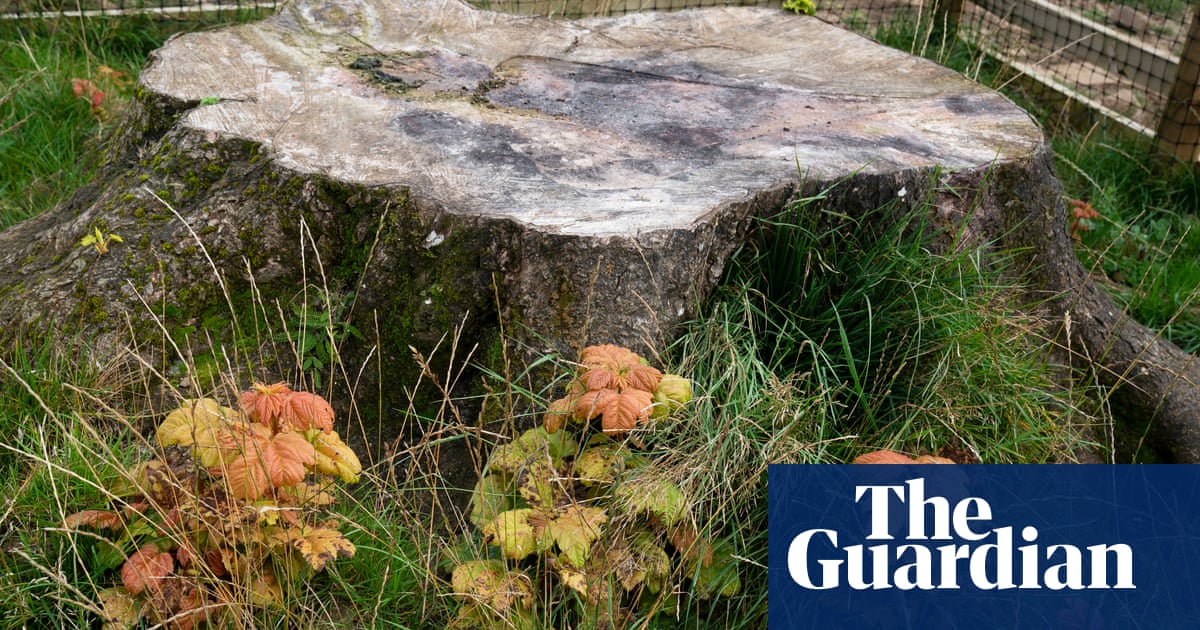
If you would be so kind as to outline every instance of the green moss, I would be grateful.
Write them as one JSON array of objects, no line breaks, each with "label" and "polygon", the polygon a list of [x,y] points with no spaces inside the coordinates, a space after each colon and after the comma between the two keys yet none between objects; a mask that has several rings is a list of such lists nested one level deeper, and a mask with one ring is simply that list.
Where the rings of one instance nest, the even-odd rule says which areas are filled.
[{"label": "green moss", "polygon": [[104,299],[98,296],[89,296],[80,301],[76,309],[76,315],[78,320],[93,324],[105,322],[110,317],[104,307]]}]

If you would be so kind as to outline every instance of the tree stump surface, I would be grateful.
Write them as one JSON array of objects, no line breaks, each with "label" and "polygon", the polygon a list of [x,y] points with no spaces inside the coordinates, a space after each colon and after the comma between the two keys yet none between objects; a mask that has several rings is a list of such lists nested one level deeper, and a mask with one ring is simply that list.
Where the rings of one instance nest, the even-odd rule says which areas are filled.
[{"label": "tree stump surface", "polygon": [[[153,55],[140,80],[137,97],[109,144],[100,177],[55,211],[0,233],[0,330],[56,329],[96,347],[163,334],[177,342],[229,322],[243,334],[323,292],[365,336],[360,353],[387,366],[410,365],[409,346],[426,352],[456,327],[464,344],[488,343],[499,326],[538,349],[569,349],[597,342],[661,348],[707,296],[754,224],[798,194],[841,182],[838,199],[850,211],[900,199],[902,205],[935,188],[939,221],[966,222],[969,237],[1030,249],[1035,265],[1076,265],[1039,125],[1006,98],[939,66],[807,17],[757,8],[720,8],[565,21],[476,10],[454,0],[297,0],[262,22],[174,37]],[[1087,284],[1080,269],[1035,278],[1053,294]],[[1039,198],[1015,198],[988,183],[996,175],[1014,186],[1039,186]],[[122,237],[104,253],[77,243],[96,230]],[[285,322],[265,331],[276,339],[289,333]]]}]

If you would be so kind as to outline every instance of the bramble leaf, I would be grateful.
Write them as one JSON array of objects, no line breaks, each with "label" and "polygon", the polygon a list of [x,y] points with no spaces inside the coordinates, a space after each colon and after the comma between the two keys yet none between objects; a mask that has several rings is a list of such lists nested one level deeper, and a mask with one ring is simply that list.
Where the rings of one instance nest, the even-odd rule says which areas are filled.
[{"label": "bramble leaf", "polygon": [[468,602],[479,602],[489,609],[502,616],[517,609],[529,608],[533,597],[532,584],[528,576],[518,571],[509,571],[501,560],[472,560],[456,566],[452,574],[451,582],[455,597]]},{"label": "bramble leaf", "polygon": [[533,459],[552,460],[556,466],[561,458],[576,453],[577,444],[569,432],[561,431],[552,434],[543,427],[536,427],[526,431],[516,439],[495,449],[489,465],[494,471],[516,474]]},{"label": "bramble leaf", "polygon": [[299,528],[289,528],[276,534],[276,540],[284,542],[299,553],[300,557],[315,571],[322,571],[326,564],[339,557],[348,558],[355,556],[356,548],[342,533],[331,527],[303,527]]},{"label": "bramble leaf", "polygon": [[650,409],[653,404],[653,396],[650,392],[636,389],[628,389],[621,392],[613,388],[585,392],[576,403],[576,417],[582,420],[589,420],[598,416],[602,416],[602,427],[604,432],[610,434],[620,434],[633,430],[638,425],[648,421]]},{"label": "bramble leaf", "polygon": [[269,435],[270,430],[260,425],[252,425],[255,429],[249,433],[241,454],[222,468],[211,468],[212,473],[225,476],[229,491],[235,497],[251,501],[256,500],[272,487],[289,486],[300,482],[306,473],[306,466],[311,466],[315,461],[315,450],[302,434],[291,432]]},{"label": "bramble leaf", "polygon": [[472,495],[470,519],[475,526],[481,528],[486,524],[494,520],[497,515],[503,512],[517,507],[512,493],[498,474],[487,474],[480,478]]},{"label": "bramble leaf", "polygon": [[277,489],[276,496],[285,504],[295,506],[323,506],[330,505],[336,502],[335,497],[323,489],[323,485],[306,480],[298,484]]},{"label": "bramble leaf", "polygon": [[249,575],[248,588],[251,603],[258,606],[274,608],[282,608],[284,604],[284,594],[277,578],[269,569],[264,568]]},{"label": "bramble leaf", "polygon": [[587,575],[581,570],[575,568],[565,563],[557,563],[555,567],[563,584],[582,595],[590,598]]},{"label": "bramble leaf", "polygon": [[587,561],[593,541],[601,535],[601,525],[607,521],[608,515],[601,509],[572,503],[564,510],[557,513],[555,517],[547,523],[547,531],[557,544],[560,550],[574,567],[582,568]]},{"label": "bramble leaf", "polygon": [[126,590],[119,587],[114,587],[100,590],[97,594],[103,614],[102,630],[110,630],[123,629],[133,627],[138,621],[140,617],[140,603]]},{"label": "bramble leaf", "polygon": [[174,570],[174,560],[169,553],[160,552],[155,544],[147,544],[130,556],[121,569],[121,577],[123,586],[133,595],[137,595],[148,589],[153,590]]},{"label": "bramble leaf", "polygon": [[566,493],[563,487],[563,481],[556,470],[545,460],[534,459],[530,461],[522,471],[518,478],[517,490],[521,497],[525,499],[531,507],[538,508],[551,509],[558,503],[560,498],[565,498]]},{"label": "bramble leaf", "polygon": [[628,349],[610,344],[586,347],[581,353],[580,362],[585,368],[580,380],[588,390],[615,389],[622,391],[633,389],[649,392],[655,391],[662,376],[660,371],[645,364],[639,356]]},{"label": "bramble leaf", "polygon": [[279,417],[283,414],[292,390],[283,382],[268,385],[254,383],[251,389],[242,393],[240,399],[240,403],[243,410],[251,419],[268,427],[274,427]]},{"label": "bramble leaf", "polygon": [[631,515],[648,513],[669,529],[680,522],[687,514],[689,510],[688,500],[680,489],[673,483],[662,477],[647,475],[640,475],[627,480],[615,489],[614,496],[617,505]]},{"label": "bramble leaf", "polygon": [[623,541],[609,549],[605,556],[606,564],[618,579],[625,591],[631,591],[644,583],[649,592],[657,593],[662,590],[671,571],[670,560],[665,551],[655,543],[651,535],[643,531],[630,541]]},{"label": "bramble leaf", "polygon": [[585,487],[593,487],[599,485],[608,485],[614,482],[617,474],[624,470],[627,449],[614,441],[604,444],[589,446],[576,458],[574,465],[574,475]]},{"label": "bramble leaf", "polygon": [[333,422],[334,412],[330,404],[323,397],[307,392],[292,392],[286,399],[286,403],[280,415],[280,424],[281,428],[301,431],[311,429],[318,429],[327,433],[333,431]]},{"label": "bramble leaf", "polygon": [[516,560],[523,559],[538,550],[537,537],[534,528],[529,519],[534,510],[528,508],[504,511],[500,513],[482,529],[485,541],[500,547],[501,551],[506,557]]},{"label": "bramble leaf", "polygon": [[693,580],[693,586],[698,597],[702,599],[707,599],[715,595],[729,597],[739,593],[741,586],[740,579],[737,572],[737,560],[733,557],[734,551],[732,544],[722,538],[713,542],[711,561],[708,565],[693,560],[688,564]]},{"label": "bramble leaf", "polygon": [[352,483],[357,482],[362,469],[361,463],[352,449],[343,442],[336,431],[325,431],[319,428],[311,428],[302,432],[315,449],[315,460],[314,469],[322,473],[339,477],[343,482]]},{"label": "bramble leaf", "polygon": [[163,447],[174,445],[189,447],[196,442],[198,434],[206,432],[219,431],[224,423],[241,421],[241,414],[230,408],[222,406],[215,400],[208,398],[184,400],[180,407],[169,413],[156,430],[156,442]]},{"label": "bramble leaf", "polygon": [[274,434],[262,455],[267,472],[273,486],[277,487],[297,484],[304,478],[307,468],[315,463],[315,450],[302,434],[291,432]]},{"label": "bramble leaf", "polygon": [[64,521],[65,527],[73,529],[83,526],[87,526],[98,529],[108,529],[116,531],[122,529],[123,523],[121,517],[117,513],[101,510],[85,510],[68,516]]},{"label": "bramble leaf", "polygon": [[678,375],[670,374],[665,374],[654,393],[653,399],[656,404],[651,415],[656,418],[664,417],[683,407],[693,396],[691,381]]},{"label": "bramble leaf", "polygon": [[559,431],[567,422],[570,418],[571,414],[576,402],[576,397],[568,396],[552,401],[543,416],[543,420],[542,425],[548,433],[553,434]]}]

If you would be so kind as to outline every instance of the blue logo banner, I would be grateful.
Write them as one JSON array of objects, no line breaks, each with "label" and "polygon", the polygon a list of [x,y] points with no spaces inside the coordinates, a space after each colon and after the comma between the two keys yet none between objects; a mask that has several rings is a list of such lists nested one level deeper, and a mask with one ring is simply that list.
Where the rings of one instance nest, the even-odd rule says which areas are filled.
[{"label": "blue logo banner", "polygon": [[772,630],[822,628],[853,629],[965,628],[971,630],[1046,628],[1068,630],[1200,628],[1200,466],[1066,465],[770,465],[769,470],[769,625]]}]

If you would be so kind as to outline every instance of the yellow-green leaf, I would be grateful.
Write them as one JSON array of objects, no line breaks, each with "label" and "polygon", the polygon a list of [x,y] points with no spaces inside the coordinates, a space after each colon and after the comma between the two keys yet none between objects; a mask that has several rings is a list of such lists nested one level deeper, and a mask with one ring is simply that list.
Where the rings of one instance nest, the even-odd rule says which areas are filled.
[{"label": "yellow-green leaf", "polygon": [[647,513],[669,528],[681,521],[688,514],[689,504],[682,491],[673,483],[662,477],[649,474],[643,474],[627,480],[614,490],[614,500],[622,510],[632,515]]},{"label": "yellow-green leaf", "polygon": [[122,630],[133,627],[140,619],[140,606],[138,600],[125,589],[118,587],[112,587],[98,592],[97,594],[103,614],[102,630]]},{"label": "yellow-green leaf", "polygon": [[651,416],[660,418],[668,415],[681,408],[692,399],[693,394],[691,381],[678,375],[670,374],[664,374],[654,394],[654,401],[655,405]]},{"label": "yellow-green leaf", "polygon": [[611,485],[615,480],[617,475],[624,470],[627,449],[618,443],[611,442],[588,447],[576,459],[574,465],[574,476],[586,487]]},{"label": "yellow-green leaf", "polygon": [[556,505],[560,498],[565,498],[566,493],[562,485],[569,481],[561,478],[557,470],[552,467],[548,461],[534,459],[529,462],[522,471],[518,479],[517,489],[520,496],[526,500],[531,507],[538,508],[551,509]]},{"label": "yellow-green leaf", "polygon": [[293,549],[297,551],[302,559],[315,571],[321,571],[327,563],[339,557],[350,558],[355,554],[356,548],[345,536],[336,530],[329,527],[307,527],[303,528],[291,528],[278,532],[276,539],[285,542]]},{"label": "yellow-green leaf", "polygon": [[494,520],[497,515],[504,511],[513,509],[517,507],[513,492],[504,482],[503,475],[494,472],[480,477],[472,496],[470,519],[475,526],[480,528]]},{"label": "yellow-green leaf", "polygon": [[466,602],[478,602],[500,615],[504,615],[515,610],[529,608],[533,598],[532,583],[528,576],[518,571],[509,571],[501,561],[493,560],[472,560],[456,566],[452,574],[451,582],[455,597]]},{"label": "yellow-green leaf", "polygon": [[483,534],[486,542],[499,546],[506,557],[516,560],[523,559],[537,550],[537,540],[534,528],[529,521],[529,516],[535,511],[528,508],[504,511],[500,513],[489,523],[483,527]]},{"label": "yellow-green leaf", "polygon": [[577,504],[568,505],[564,510],[557,512],[555,517],[547,523],[547,530],[569,562],[577,568],[582,568],[588,559],[593,541],[601,535],[601,526],[607,521],[608,517],[603,509]]}]

